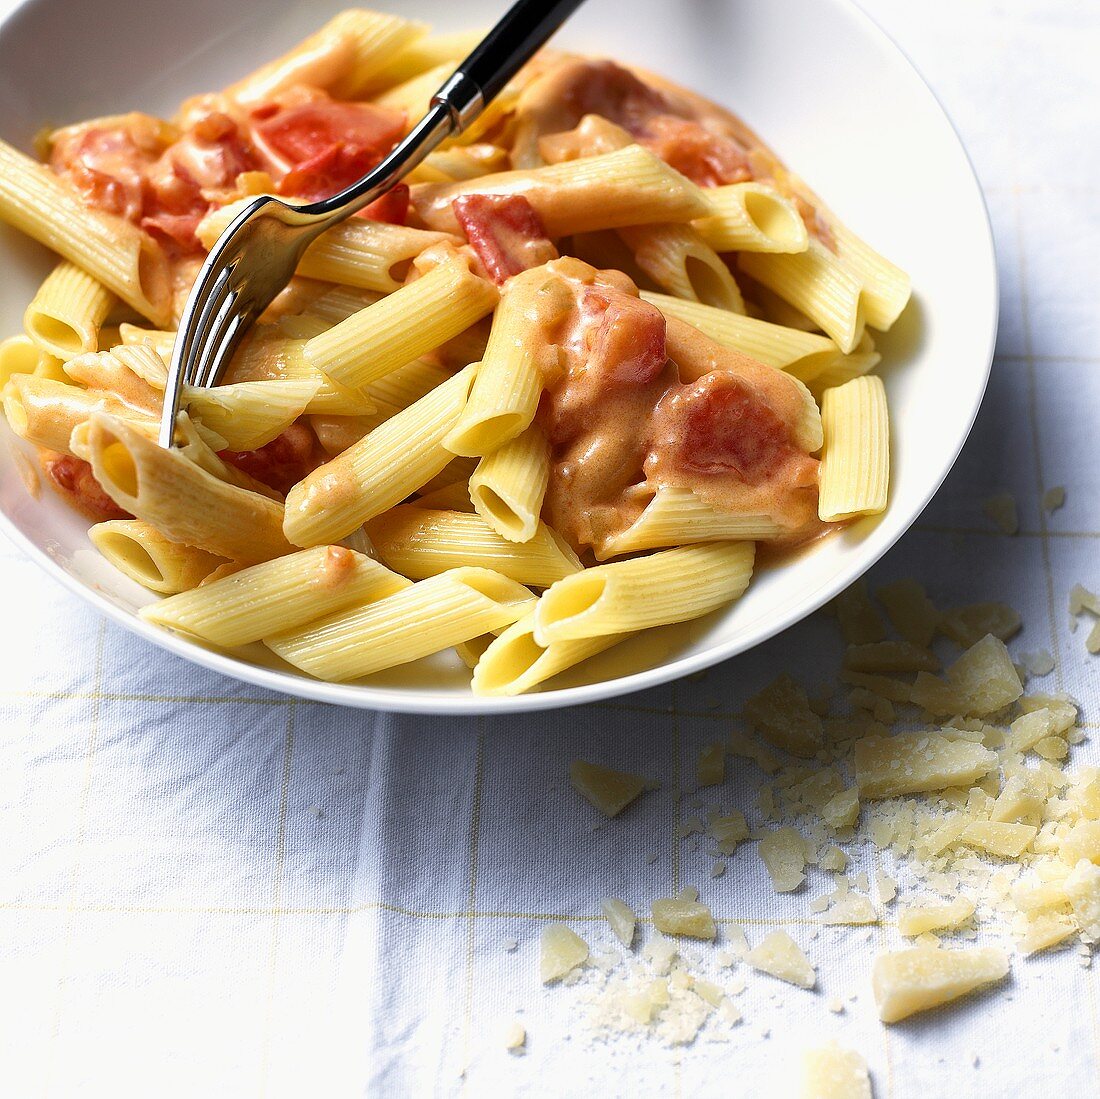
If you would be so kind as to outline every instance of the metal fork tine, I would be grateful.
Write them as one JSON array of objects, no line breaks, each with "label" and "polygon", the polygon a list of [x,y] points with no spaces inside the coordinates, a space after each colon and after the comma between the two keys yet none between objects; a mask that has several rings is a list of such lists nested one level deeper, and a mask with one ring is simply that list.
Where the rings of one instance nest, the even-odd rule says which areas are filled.
[{"label": "metal fork tine", "polygon": [[218,359],[223,339],[229,325],[233,322],[239,293],[234,287],[229,286],[216,312],[210,317],[204,331],[201,345],[195,358],[191,375],[191,385],[198,387],[208,387],[214,384],[216,371],[219,365]]}]

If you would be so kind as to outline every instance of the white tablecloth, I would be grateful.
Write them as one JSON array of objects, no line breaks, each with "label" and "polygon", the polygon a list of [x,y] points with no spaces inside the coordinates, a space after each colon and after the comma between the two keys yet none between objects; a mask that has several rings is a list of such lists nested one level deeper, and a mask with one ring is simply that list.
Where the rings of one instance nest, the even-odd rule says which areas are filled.
[{"label": "white tablecloth", "polygon": [[[675,835],[690,806],[676,793],[703,742],[725,736],[745,697],[783,669],[814,682],[840,653],[830,625],[817,617],[701,678],[580,710],[496,719],[430,719],[342,710],[271,695],[180,661],[109,624],[6,544],[0,548],[0,601],[9,625],[0,681],[0,1084],[3,1095],[412,1095],[780,1095],[800,1050],[834,1035],[868,1057],[878,1096],[1088,1094],[1096,1089],[1100,1036],[1097,976],[1065,954],[1016,961],[1011,989],[890,1031],[877,1023],[868,986],[869,950],[896,934],[826,931],[811,940],[805,898],[777,898],[748,854],[712,882],[712,859]],[[971,441],[934,504],[870,578],[918,577],[941,606],[1005,597],[1025,615],[1018,650],[1050,649],[1059,664],[1047,683],[1079,697],[1087,731],[1096,735],[1099,661],[1067,627],[1066,594],[1076,580],[1100,587],[1100,183],[1100,6],[1069,0],[868,0],[868,7],[920,65],[962,131],[986,190],[999,250],[1003,316],[992,383]],[[680,1050],[637,1039],[595,1042],[576,988],[544,990],[537,980],[537,937],[548,919],[568,919],[594,943],[608,938],[597,916],[600,896],[621,895],[644,914],[651,899],[696,884],[719,917],[740,920],[752,938],[786,926],[819,962],[819,992],[807,995],[759,978],[736,1000],[746,1019],[725,1045],[704,1041]],[[605,823],[568,788],[568,762],[578,755],[651,775],[660,782],[623,820]],[[1022,530],[1007,538],[982,515],[982,500],[1003,489],[1017,496]],[[758,774],[746,765],[726,785],[724,801],[751,808]],[[500,1031],[514,1017],[528,1027],[527,1054],[508,1055]],[[1038,501],[1053,485],[1067,486],[1066,506],[1046,517]],[[826,1009],[832,995],[847,999],[842,1015]],[[1075,758],[1100,764],[1088,742]]]}]

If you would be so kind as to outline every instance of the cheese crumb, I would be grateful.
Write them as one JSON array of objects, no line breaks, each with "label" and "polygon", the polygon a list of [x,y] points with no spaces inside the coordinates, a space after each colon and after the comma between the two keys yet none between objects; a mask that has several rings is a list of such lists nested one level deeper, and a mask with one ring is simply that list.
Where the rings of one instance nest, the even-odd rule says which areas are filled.
[{"label": "cheese crumb", "polygon": [[888,617],[900,635],[908,642],[921,648],[927,648],[934,638],[941,616],[919,583],[910,578],[882,586],[875,593],[886,609]]},{"label": "cheese crumb", "polygon": [[617,771],[581,760],[574,760],[570,766],[570,779],[573,787],[597,809],[609,818],[614,817],[639,796],[646,787],[646,781],[637,775]]},{"label": "cheese crumb", "polygon": [[654,901],[651,907],[654,926],[665,934],[712,940],[716,937],[716,926],[709,908],[696,900],[681,896],[674,898],[665,898]]},{"label": "cheese crumb", "polygon": [[803,1056],[803,1079],[801,1093],[802,1099],[872,1099],[871,1085],[866,1062],[857,1052],[831,1043],[825,1046],[807,1051]]},{"label": "cheese crumb", "polygon": [[1017,505],[1015,498],[1011,493],[1003,492],[987,498],[983,503],[983,512],[998,528],[1001,532],[1007,535],[1015,535],[1019,529],[1019,525]]},{"label": "cheese crumb", "polygon": [[812,989],[816,982],[816,974],[813,966],[796,942],[784,930],[774,930],[746,955],[746,960],[753,968],[805,989]]},{"label": "cheese crumb", "polygon": [[1064,889],[1070,903],[1074,919],[1084,939],[1092,943],[1100,942],[1100,866],[1085,860],[1080,860],[1065,880]]},{"label": "cheese crumb", "polygon": [[789,892],[798,888],[805,879],[804,871],[808,856],[806,840],[794,827],[785,827],[767,833],[760,841],[758,851],[765,865],[776,892]]},{"label": "cheese crumb", "polygon": [[860,739],[854,746],[854,759],[857,782],[861,796],[867,798],[888,798],[903,794],[934,791],[971,784],[992,770],[998,763],[998,756],[981,745],[964,740],[955,740],[941,734],[918,733]]},{"label": "cheese crumb", "polygon": [[852,787],[841,791],[833,796],[822,806],[821,815],[827,824],[836,831],[855,826],[858,819],[860,809],[859,798],[859,791],[857,787]]},{"label": "cheese crumb", "polygon": [[722,784],[725,777],[725,747],[720,743],[712,743],[703,747],[700,751],[697,766],[697,779],[699,786],[703,787]]},{"label": "cheese crumb", "polygon": [[630,948],[635,934],[636,918],[632,909],[623,900],[608,897],[601,900],[601,911],[615,936],[624,947]]},{"label": "cheese crumb", "polygon": [[919,946],[899,951],[881,954],[875,961],[872,972],[872,986],[880,1017],[886,1023],[894,1022],[954,1000],[980,987],[1003,979],[1009,971],[1009,958],[1004,951],[993,947],[958,950],[948,950],[935,946]]},{"label": "cheese crumb", "polygon": [[561,979],[585,963],[589,955],[589,949],[585,941],[563,923],[557,922],[548,925],[542,930],[540,941],[540,978],[543,984],[549,984]]},{"label": "cheese crumb", "polygon": [[806,691],[788,676],[783,675],[745,702],[744,717],[765,740],[791,754],[812,759],[822,747],[823,727],[821,718],[811,709]]},{"label": "cheese crumb", "polygon": [[1041,504],[1045,511],[1052,513],[1064,505],[1066,497],[1066,490],[1064,486],[1053,486],[1045,491],[1042,497]]},{"label": "cheese crumb", "polygon": [[920,671],[910,691],[912,701],[935,715],[971,716],[989,714],[1010,704],[1022,695],[1023,689],[1019,676],[1002,640],[990,632],[964,652],[946,671],[944,680]]},{"label": "cheese crumb", "polygon": [[717,845],[719,852],[724,855],[732,855],[739,844],[749,836],[749,829],[744,815],[740,811],[734,810],[727,814],[711,818],[709,825],[709,830]]},{"label": "cheese crumb", "polygon": [[945,904],[926,903],[902,908],[898,913],[898,930],[903,936],[914,937],[936,929],[956,927],[968,920],[974,913],[976,905],[969,897],[959,896]]},{"label": "cheese crumb", "polygon": [[504,1046],[510,1053],[519,1054],[525,1053],[526,1037],[526,1031],[523,1025],[517,1020],[512,1020],[506,1027],[504,1031]]}]

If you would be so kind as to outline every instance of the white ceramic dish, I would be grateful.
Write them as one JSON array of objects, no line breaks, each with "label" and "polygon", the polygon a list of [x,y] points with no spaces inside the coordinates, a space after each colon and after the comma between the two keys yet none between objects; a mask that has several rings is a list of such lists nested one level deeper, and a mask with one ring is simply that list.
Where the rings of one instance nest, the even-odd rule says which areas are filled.
[{"label": "white ceramic dish", "polygon": [[[256,646],[241,658],[211,651],[145,625],[133,612],[151,597],[103,562],[86,541],[86,524],[46,488],[36,500],[26,490],[26,467],[6,426],[0,427],[0,527],[72,591],[149,641],[231,676],[286,693],[345,705],[429,713],[507,712],[573,705],[649,687],[703,668],[750,648],[801,619],[858,578],[908,529],[939,487],[965,441],[986,387],[996,331],[997,293],[993,245],[982,196],[965,153],[941,107],[903,55],[865,15],[845,0],[633,0],[628,19],[612,0],[590,0],[559,36],[559,44],[640,64],[698,90],[740,112],[848,224],[912,274],[915,299],[894,330],[880,340],[893,423],[892,501],[885,515],[832,537],[783,567],[760,573],[740,603],[697,622],[650,632],[591,661],[541,692],[512,699],[482,699],[468,692],[468,674],[450,654],[373,677],[365,685],[333,685],[305,678]],[[222,86],[295,42],[344,5],[335,0],[293,5],[289,0],[253,0],[235,7],[218,0],[190,0],[185,6],[154,0],[27,0],[0,27],[0,135],[26,148],[40,127],[133,108],[168,114],[188,94]],[[47,253],[0,226],[0,334],[18,331],[23,309],[50,263]],[[503,0],[384,0],[378,5],[427,20],[443,30],[490,24],[503,8]]]}]

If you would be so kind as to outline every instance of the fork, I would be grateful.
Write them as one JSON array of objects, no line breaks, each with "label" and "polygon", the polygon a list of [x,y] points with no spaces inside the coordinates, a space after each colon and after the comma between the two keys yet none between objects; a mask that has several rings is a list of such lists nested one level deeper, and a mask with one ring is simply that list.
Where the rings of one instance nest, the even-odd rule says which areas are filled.
[{"label": "fork", "polygon": [[260,196],[246,206],[230,223],[210,251],[189,294],[182,316],[167,377],[158,442],[164,448],[172,447],[184,383],[202,389],[216,385],[237,344],[253,322],[287,285],[307,247],[324,231],[355,213],[383,194],[447,138],[462,131],[575,10],[583,0],[518,0],[434,95],[428,112],[404,139],[372,170],[334,197],[297,207],[270,196]]}]

